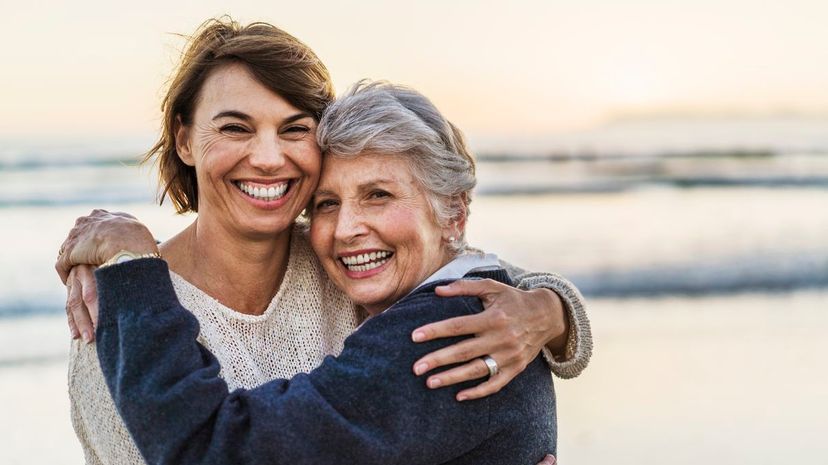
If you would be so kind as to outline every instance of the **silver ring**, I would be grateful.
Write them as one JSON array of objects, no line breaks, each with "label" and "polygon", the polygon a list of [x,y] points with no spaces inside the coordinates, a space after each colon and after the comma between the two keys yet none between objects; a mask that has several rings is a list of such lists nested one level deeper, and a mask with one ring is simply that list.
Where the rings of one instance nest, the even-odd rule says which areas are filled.
[{"label": "silver ring", "polygon": [[486,365],[489,373],[489,377],[493,377],[499,373],[499,368],[497,363],[491,356],[487,355],[482,358],[482,359]]}]

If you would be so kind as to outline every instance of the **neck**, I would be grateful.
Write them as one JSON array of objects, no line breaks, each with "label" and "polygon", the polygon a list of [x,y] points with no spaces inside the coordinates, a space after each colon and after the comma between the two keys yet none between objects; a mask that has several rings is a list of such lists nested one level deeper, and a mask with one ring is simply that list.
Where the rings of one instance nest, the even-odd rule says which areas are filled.
[{"label": "neck", "polygon": [[224,305],[241,313],[257,315],[262,314],[278,290],[287,268],[289,255],[291,228],[266,238],[254,238],[242,237],[227,230],[220,225],[209,222],[200,217],[182,232],[161,246],[161,253],[169,263],[170,269]]}]

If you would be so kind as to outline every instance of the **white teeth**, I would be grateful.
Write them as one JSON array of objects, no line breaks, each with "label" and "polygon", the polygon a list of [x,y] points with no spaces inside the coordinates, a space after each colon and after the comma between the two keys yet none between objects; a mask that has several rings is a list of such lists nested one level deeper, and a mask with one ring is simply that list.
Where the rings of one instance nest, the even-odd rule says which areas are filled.
[{"label": "white teeth", "polygon": [[369,253],[343,257],[341,259],[348,269],[352,271],[366,271],[377,268],[387,262],[390,252],[384,251],[378,251]]},{"label": "white teeth", "polygon": [[279,184],[278,186],[262,187],[253,187],[243,182],[237,182],[237,187],[249,196],[259,200],[272,201],[282,197],[287,190],[288,186],[287,182]]}]

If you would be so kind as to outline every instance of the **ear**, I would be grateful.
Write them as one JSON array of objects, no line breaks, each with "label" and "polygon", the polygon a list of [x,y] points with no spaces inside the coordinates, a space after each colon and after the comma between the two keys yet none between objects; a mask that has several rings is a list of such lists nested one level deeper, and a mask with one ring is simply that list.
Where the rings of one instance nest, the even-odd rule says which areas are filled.
[{"label": "ear", "polygon": [[195,161],[192,153],[189,136],[190,128],[182,122],[181,116],[177,114],[175,124],[175,144],[177,153],[182,162],[189,166],[195,166]]},{"label": "ear", "polygon": [[452,242],[450,238],[461,238],[465,230],[466,218],[466,205],[462,198],[458,197],[452,200],[452,207],[457,210],[457,214],[453,217],[447,225],[443,227],[443,239],[448,242]]}]

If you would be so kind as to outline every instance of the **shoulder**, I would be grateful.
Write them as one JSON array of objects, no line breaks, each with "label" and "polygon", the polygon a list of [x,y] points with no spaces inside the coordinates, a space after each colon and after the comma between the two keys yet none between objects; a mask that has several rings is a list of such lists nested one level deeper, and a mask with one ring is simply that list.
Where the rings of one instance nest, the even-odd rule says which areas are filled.
[{"label": "shoulder", "polygon": [[351,353],[355,351],[363,356],[368,356],[382,358],[394,353],[399,355],[408,354],[414,359],[433,351],[457,342],[463,338],[446,338],[420,343],[412,343],[410,334],[417,328],[423,325],[455,317],[468,315],[480,312],[482,308],[480,301],[475,297],[460,296],[456,297],[438,297],[432,288],[428,290],[420,290],[402,299],[380,314],[367,319],[345,342]]},{"label": "shoulder", "polygon": [[366,321],[366,325],[370,322],[387,324],[407,322],[406,326],[417,326],[426,322],[436,321],[448,318],[476,313],[482,310],[482,306],[478,297],[470,296],[440,297],[434,291],[435,284],[425,289],[418,290],[402,299],[382,313]]}]

